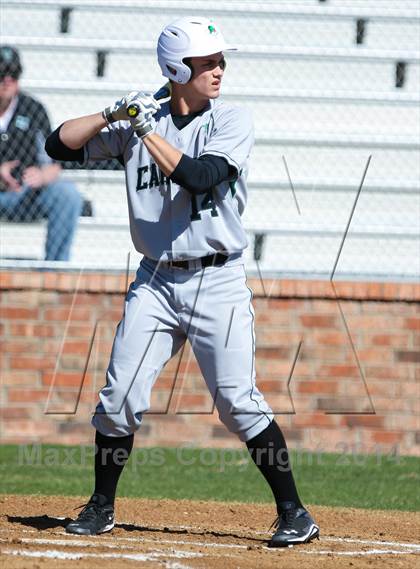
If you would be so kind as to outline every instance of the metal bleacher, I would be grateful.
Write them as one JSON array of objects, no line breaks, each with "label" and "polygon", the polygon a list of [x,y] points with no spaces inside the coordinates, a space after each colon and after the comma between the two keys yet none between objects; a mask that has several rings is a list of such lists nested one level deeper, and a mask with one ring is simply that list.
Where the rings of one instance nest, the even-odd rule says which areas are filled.
[{"label": "metal bleacher", "polygon": [[[245,254],[249,271],[259,269],[266,274],[328,277],[333,266],[369,155],[371,161],[337,269],[337,276],[345,278],[417,279],[420,273],[419,248],[420,178],[420,13],[417,1],[405,0],[399,2],[298,0],[292,3],[222,0],[212,3],[211,14],[221,25],[228,41],[241,49],[229,55],[222,94],[227,101],[246,106],[253,111],[256,136],[249,176],[249,202],[243,218],[251,243]],[[69,118],[99,111],[118,97],[133,89],[156,90],[163,82],[155,57],[155,42],[164,24],[182,14],[208,14],[208,3],[200,0],[147,0],[140,3],[126,0],[1,0],[1,42],[19,47],[23,62],[22,87],[47,105],[54,127]],[[92,201],[94,217],[81,218],[71,261],[65,267],[124,269],[128,250],[132,250],[129,234],[123,172],[113,171],[69,171],[64,175],[77,181],[80,191]],[[42,264],[44,224],[2,224],[0,265],[30,266]],[[39,261],[11,260],[31,257]]]}]

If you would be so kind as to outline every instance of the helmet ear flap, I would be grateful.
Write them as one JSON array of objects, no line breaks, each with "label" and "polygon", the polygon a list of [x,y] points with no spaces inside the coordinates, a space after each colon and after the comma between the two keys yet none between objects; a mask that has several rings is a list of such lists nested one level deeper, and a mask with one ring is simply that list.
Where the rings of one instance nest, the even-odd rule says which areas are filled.
[{"label": "helmet ear flap", "polygon": [[193,77],[193,72],[192,59],[191,57],[187,57],[182,60],[182,62],[189,68],[190,72],[190,77],[189,77],[187,82],[189,82]]},{"label": "helmet ear flap", "polygon": [[176,76],[177,74],[177,70],[173,67],[168,64],[166,64],[166,67],[167,69],[171,74]]},{"label": "helmet ear flap", "polygon": [[183,59],[181,62],[172,62],[172,66],[169,62],[163,63],[164,67],[161,66],[164,76],[168,77],[172,81],[176,83],[185,84],[190,80],[192,76],[193,70],[192,66],[190,62],[186,62],[185,63]]}]

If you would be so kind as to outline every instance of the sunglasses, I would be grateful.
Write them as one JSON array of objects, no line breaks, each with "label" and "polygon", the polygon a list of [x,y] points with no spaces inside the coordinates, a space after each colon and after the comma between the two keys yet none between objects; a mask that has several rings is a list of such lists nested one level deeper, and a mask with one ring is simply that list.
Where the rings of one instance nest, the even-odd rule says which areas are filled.
[{"label": "sunglasses", "polygon": [[0,72],[0,82],[2,82],[6,79],[5,78],[9,77],[15,80],[17,80],[19,77],[19,73],[15,71],[11,72]]}]

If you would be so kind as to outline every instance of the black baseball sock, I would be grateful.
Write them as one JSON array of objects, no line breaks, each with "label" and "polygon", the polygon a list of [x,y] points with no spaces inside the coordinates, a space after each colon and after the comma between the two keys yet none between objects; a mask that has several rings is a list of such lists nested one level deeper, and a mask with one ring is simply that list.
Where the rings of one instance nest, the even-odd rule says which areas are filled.
[{"label": "black baseball sock", "polygon": [[94,493],[105,495],[109,503],[113,505],[115,500],[115,496],[118,480],[132,450],[134,438],[133,434],[121,437],[111,437],[103,435],[98,431],[96,431],[95,444],[96,442],[95,467],[95,488]]},{"label": "black baseball sock", "polygon": [[294,502],[297,507],[303,507],[299,498],[291,469],[287,447],[284,437],[280,429],[275,420],[273,420],[268,427],[255,437],[246,443],[253,460],[269,484],[275,498],[278,512],[283,509],[282,503],[287,502]]}]

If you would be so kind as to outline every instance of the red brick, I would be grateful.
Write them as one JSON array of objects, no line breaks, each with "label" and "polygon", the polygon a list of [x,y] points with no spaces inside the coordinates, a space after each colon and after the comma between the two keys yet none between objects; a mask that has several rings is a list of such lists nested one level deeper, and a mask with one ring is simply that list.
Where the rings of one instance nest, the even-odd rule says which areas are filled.
[{"label": "red brick", "polygon": [[[371,330],[373,329],[378,332],[391,329],[395,331],[396,329],[401,328],[404,318],[391,316],[388,314],[377,314],[378,311],[376,306],[375,314],[365,314],[357,316],[352,314],[345,313],[346,323],[351,333],[354,330]],[[364,311],[366,308],[364,305],[363,307]]]},{"label": "red brick", "polygon": [[109,356],[111,352],[113,344],[113,341],[106,341],[101,338],[100,337],[97,341],[95,338],[95,345],[94,350],[97,350],[97,353],[102,354]]},{"label": "red brick", "polygon": [[[92,339],[94,332],[95,328],[94,324],[91,323],[87,324],[70,324],[67,329],[67,336],[70,338],[83,338]],[[102,334],[102,329],[101,332]]]},{"label": "red brick", "polygon": [[413,317],[411,318],[406,318],[405,321],[404,327],[411,330],[415,330],[420,331],[420,318]]},{"label": "red brick", "polygon": [[0,317],[2,318],[15,320],[16,319],[20,319],[29,320],[38,318],[39,312],[37,308],[10,307],[6,307],[2,306],[0,309]]},{"label": "red brick", "polygon": [[297,389],[300,392],[304,393],[323,394],[336,393],[338,385],[336,381],[323,381],[315,380],[313,381],[300,381],[296,383]]},{"label": "red brick", "polygon": [[40,324],[35,324],[33,328],[33,331],[35,336],[44,338],[47,337],[53,337],[59,335],[60,335],[61,332],[60,327],[52,326],[54,325]]},{"label": "red brick", "polygon": [[206,396],[202,394],[193,394],[183,393],[180,397],[176,397],[176,410],[177,414],[187,412],[192,408],[196,409],[207,410],[207,409],[211,410],[213,406],[210,396]]},{"label": "red brick", "polygon": [[345,365],[333,365],[329,366],[322,366],[320,370],[320,376],[337,377],[360,377],[360,372],[357,366]]},{"label": "red brick", "polygon": [[61,296],[59,292],[57,291],[49,291],[43,290],[40,294],[39,301],[39,305],[42,306],[52,306],[56,305],[60,302]]},{"label": "red brick", "polygon": [[384,417],[379,415],[345,415],[341,417],[341,421],[342,425],[351,428],[355,427],[378,428],[382,428],[384,424]]},{"label": "red brick", "polygon": [[57,273],[57,282],[56,286],[57,290],[64,291],[69,291],[73,292],[75,291],[79,281],[79,273]]},{"label": "red brick", "polygon": [[19,354],[38,353],[43,351],[38,341],[24,341],[16,339],[16,340],[7,341],[1,343],[1,350],[6,354]]},{"label": "red brick", "polygon": [[409,376],[407,372],[402,365],[394,365],[384,366],[378,365],[376,366],[364,366],[365,377],[370,378],[388,380],[394,381],[397,380],[406,380]]},{"label": "red brick", "polygon": [[1,375],[1,381],[2,385],[7,386],[37,387],[40,379],[40,373],[36,371],[8,371],[2,370]]},{"label": "red brick", "polygon": [[70,307],[61,307],[59,308],[46,308],[44,311],[44,316],[45,320],[55,320],[65,322],[70,319],[71,322],[77,322],[81,321],[83,322],[90,321],[92,314],[91,310],[84,308],[77,307],[70,311]]},{"label": "red brick", "polygon": [[46,373],[42,374],[42,384],[46,386],[54,385],[56,387],[74,387],[78,388],[82,386],[82,381],[84,387],[92,384],[92,374],[87,374],[83,379],[83,371],[78,372],[70,372]]},{"label": "red brick", "polygon": [[399,382],[395,384],[396,388],[396,395],[405,398],[409,398],[413,397],[418,399],[420,396],[420,384],[417,382],[410,383],[406,382]]},{"label": "red brick", "polygon": [[38,324],[34,322],[27,322],[23,323],[11,322],[9,325],[10,336],[29,336],[48,337],[55,336],[56,332],[56,327],[45,324]]},{"label": "red brick", "polygon": [[272,360],[272,359],[276,360],[285,359],[289,361],[292,356],[292,352],[290,348],[286,347],[258,347],[257,345],[256,352],[256,357],[260,359],[268,360]]},{"label": "red brick", "polygon": [[269,298],[266,303],[267,305],[266,309],[270,311],[273,310],[290,310],[298,308],[301,306],[301,301],[293,299],[289,299]]},{"label": "red brick", "polygon": [[44,272],[42,286],[43,290],[53,290],[53,291],[57,290],[58,277],[58,273],[54,272]]},{"label": "red brick", "polygon": [[336,427],[339,421],[339,416],[333,415],[327,415],[324,413],[314,412],[316,413],[299,413],[293,416],[292,421],[294,426],[303,428],[312,427]]},{"label": "red brick", "polygon": [[370,336],[367,334],[365,334],[365,342],[377,346],[381,346],[402,347],[409,347],[410,335],[408,334],[397,334],[385,333],[383,334],[378,334]]},{"label": "red brick", "polygon": [[86,341],[73,341],[67,340],[64,342],[62,354],[70,354],[87,355],[89,351],[90,346],[90,342]]},{"label": "red brick", "polygon": [[393,355],[392,350],[384,348],[360,348],[360,346],[357,350],[359,360],[362,364],[366,362],[372,363],[373,362],[377,362],[381,364],[391,363],[393,360]]},{"label": "red brick", "polygon": [[10,368],[14,369],[41,370],[54,369],[56,362],[56,358],[49,356],[35,356],[31,357],[10,357]]},{"label": "red brick", "polygon": [[39,420],[35,421],[32,419],[18,419],[14,420],[10,420],[4,423],[3,430],[4,435],[8,437],[8,438],[14,436],[16,440],[21,440],[25,442],[28,440],[38,440],[55,432],[56,432],[56,427],[52,421]]},{"label": "red brick", "polygon": [[383,294],[384,298],[392,300],[397,298],[398,296],[398,291],[400,284],[394,283],[383,283]]},{"label": "red brick", "polygon": [[19,323],[9,322],[9,332],[11,336],[33,336],[36,324],[27,322],[23,323]]},{"label": "red brick", "polygon": [[401,441],[405,433],[401,432],[379,431],[375,431],[377,432],[372,433],[372,438],[374,442],[379,443],[389,444],[393,444],[397,443]]},{"label": "red brick", "polygon": [[307,314],[309,315],[305,315],[299,316],[303,326],[309,328],[335,328],[337,325],[337,321],[336,317],[324,315],[311,315]]},{"label": "red brick", "polygon": [[76,295],[72,294],[63,294],[60,299],[60,304],[63,305],[72,305],[72,303],[75,307],[84,306],[103,306],[106,299],[103,294],[97,294],[86,292],[78,292]]},{"label": "red brick", "polygon": [[31,408],[27,407],[8,407],[0,409],[0,419],[4,420],[17,419],[25,419],[31,417],[32,412]]},{"label": "red brick", "polygon": [[5,271],[0,272],[0,287],[3,289],[7,289],[12,288],[13,282],[14,273]]},{"label": "red brick", "polygon": [[420,351],[401,350],[396,352],[396,357],[397,361],[401,362],[412,363],[420,363]]},{"label": "red brick", "polygon": [[68,355],[62,354],[60,358],[59,366],[60,370],[64,370],[65,371],[69,370],[74,371],[83,371],[85,367],[86,363],[86,355]]},{"label": "red brick", "polygon": [[17,389],[9,388],[8,393],[8,402],[19,402],[21,403],[26,402],[46,402],[48,394],[48,389]]},{"label": "red brick", "polygon": [[384,415],[385,425],[386,429],[391,431],[394,430],[410,431],[412,432],[420,429],[420,416],[405,416],[402,422],[400,414],[388,414]]},{"label": "red brick", "polygon": [[198,364],[195,359],[189,360],[188,362],[187,358],[183,357],[183,359],[180,364],[179,371],[179,379],[181,379],[183,374],[187,372],[189,373],[187,374],[201,374],[200,368],[199,368]]},{"label": "red brick", "polygon": [[337,331],[332,332],[328,332],[316,333],[314,335],[314,341],[322,345],[333,345],[331,346],[340,345],[349,345],[349,340],[348,335],[343,332]]},{"label": "red brick", "polygon": [[366,396],[355,398],[342,397],[332,398],[325,397],[323,398],[318,398],[317,405],[317,409],[332,413],[368,413],[372,411],[372,408],[370,402]]},{"label": "red brick", "polygon": [[257,385],[260,390],[266,394],[273,393],[282,393],[287,392],[287,381],[279,378],[271,379],[264,379],[259,377],[257,380]]}]

